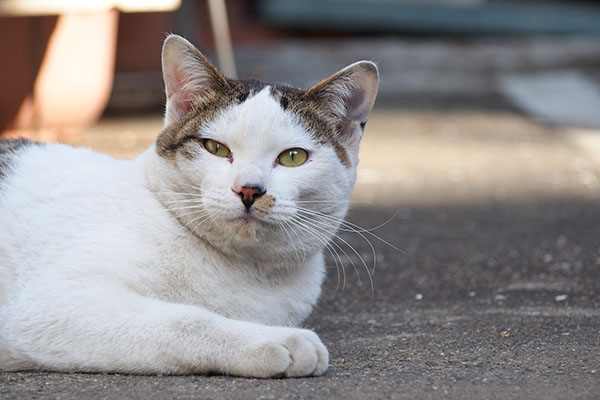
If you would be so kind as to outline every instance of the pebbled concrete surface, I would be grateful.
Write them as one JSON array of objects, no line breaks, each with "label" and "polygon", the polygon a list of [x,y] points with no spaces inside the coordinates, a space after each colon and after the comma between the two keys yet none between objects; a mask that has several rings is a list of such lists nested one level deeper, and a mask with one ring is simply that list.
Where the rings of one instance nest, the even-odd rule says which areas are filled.
[{"label": "pebbled concrete surface", "polygon": [[[357,268],[345,263],[346,283],[332,261],[322,300],[306,325],[316,330],[330,350],[331,366],[324,377],[287,380],[261,380],[216,376],[142,376],[25,372],[0,374],[0,399],[39,398],[183,398],[234,399],[325,398],[330,399],[497,398],[592,399],[600,397],[600,155],[597,151],[600,133],[548,127],[511,114],[472,112],[404,112],[382,109],[372,116],[363,145],[361,171],[349,220],[369,229],[396,217],[373,232],[402,249],[403,253],[371,237],[377,256],[373,293],[361,261],[346,248]],[[128,157],[150,142],[161,125],[158,118],[104,120],[79,143]],[[356,234],[342,233],[342,237],[357,249],[370,268],[374,259],[369,244]]]}]

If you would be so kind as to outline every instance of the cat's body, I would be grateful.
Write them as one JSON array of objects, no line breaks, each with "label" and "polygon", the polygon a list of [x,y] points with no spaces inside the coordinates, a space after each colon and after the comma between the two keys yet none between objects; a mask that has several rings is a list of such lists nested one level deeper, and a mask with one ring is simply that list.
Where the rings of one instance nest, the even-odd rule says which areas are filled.
[{"label": "cat's body", "polygon": [[[40,145],[22,141],[0,142],[0,370],[49,369],[68,371],[113,371],[143,373],[177,373],[214,372],[259,377],[319,375],[328,367],[328,352],[313,332],[295,328],[307,317],[318,298],[324,274],[323,249],[347,210],[347,202],[354,182],[358,141],[376,92],[377,72],[372,63],[357,63],[307,92],[283,87],[225,80],[187,41],[172,35],[165,43],[163,63],[168,99],[165,126],[155,145],[134,160],[126,161],[58,144]],[[354,80],[367,80],[366,89]],[[357,111],[343,123],[341,118]]]}]

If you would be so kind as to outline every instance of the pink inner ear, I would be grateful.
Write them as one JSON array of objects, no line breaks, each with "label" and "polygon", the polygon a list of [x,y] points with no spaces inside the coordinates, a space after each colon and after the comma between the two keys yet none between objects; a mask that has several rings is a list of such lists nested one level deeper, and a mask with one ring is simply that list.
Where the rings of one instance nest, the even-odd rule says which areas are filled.
[{"label": "pink inner ear", "polygon": [[181,117],[191,109],[193,96],[193,80],[179,69],[173,73],[165,77],[166,84],[167,106],[171,120],[175,120]]},{"label": "pink inner ear", "polygon": [[165,91],[167,99],[165,122],[170,123],[180,118],[192,109],[196,98],[204,91],[214,86],[215,81],[221,81],[227,85],[226,80],[218,71],[193,45],[182,38],[172,35],[167,38],[163,47],[162,62],[163,75],[165,83]]},{"label": "pink inner ear", "polygon": [[354,89],[350,98],[346,100],[348,107],[348,114],[346,118],[350,121],[358,121],[361,123],[365,121],[370,111],[370,105],[363,89],[359,87]]},{"label": "pink inner ear", "polygon": [[351,146],[356,145],[362,136],[365,124],[371,109],[372,104],[364,87],[359,85],[349,88],[347,96],[344,100],[346,113],[341,117],[339,129],[340,140]]}]

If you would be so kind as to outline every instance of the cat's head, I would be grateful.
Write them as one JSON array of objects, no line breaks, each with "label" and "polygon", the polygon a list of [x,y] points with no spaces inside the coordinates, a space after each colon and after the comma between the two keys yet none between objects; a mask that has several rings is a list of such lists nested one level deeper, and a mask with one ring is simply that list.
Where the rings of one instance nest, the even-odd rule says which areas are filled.
[{"label": "cat's head", "polygon": [[355,180],[359,143],[378,89],[378,72],[374,63],[366,61],[354,63],[307,90],[249,80],[235,80],[224,77],[194,46],[180,36],[172,35],[165,40],[162,56],[163,73],[167,97],[165,125],[156,142],[155,149],[168,171],[161,180],[161,200],[182,223],[197,235],[219,246],[250,247],[268,243],[270,247],[290,247],[290,242],[295,242],[296,253],[301,246],[307,249],[322,248],[336,230],[348,207],[348,202]]}]

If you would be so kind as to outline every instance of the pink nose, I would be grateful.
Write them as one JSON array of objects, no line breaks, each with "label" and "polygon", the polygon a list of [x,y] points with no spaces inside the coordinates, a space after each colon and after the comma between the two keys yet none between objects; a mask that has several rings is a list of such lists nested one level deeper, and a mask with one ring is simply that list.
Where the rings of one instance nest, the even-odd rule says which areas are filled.
[{"label": "pink nose", "polygon": [[266,193],[266,190],[260,186],[243,186],[237,192],[234,188],[234,192],[238,194],[240,197],[247,210],[249,210],[253,203],[261,196]]}]

